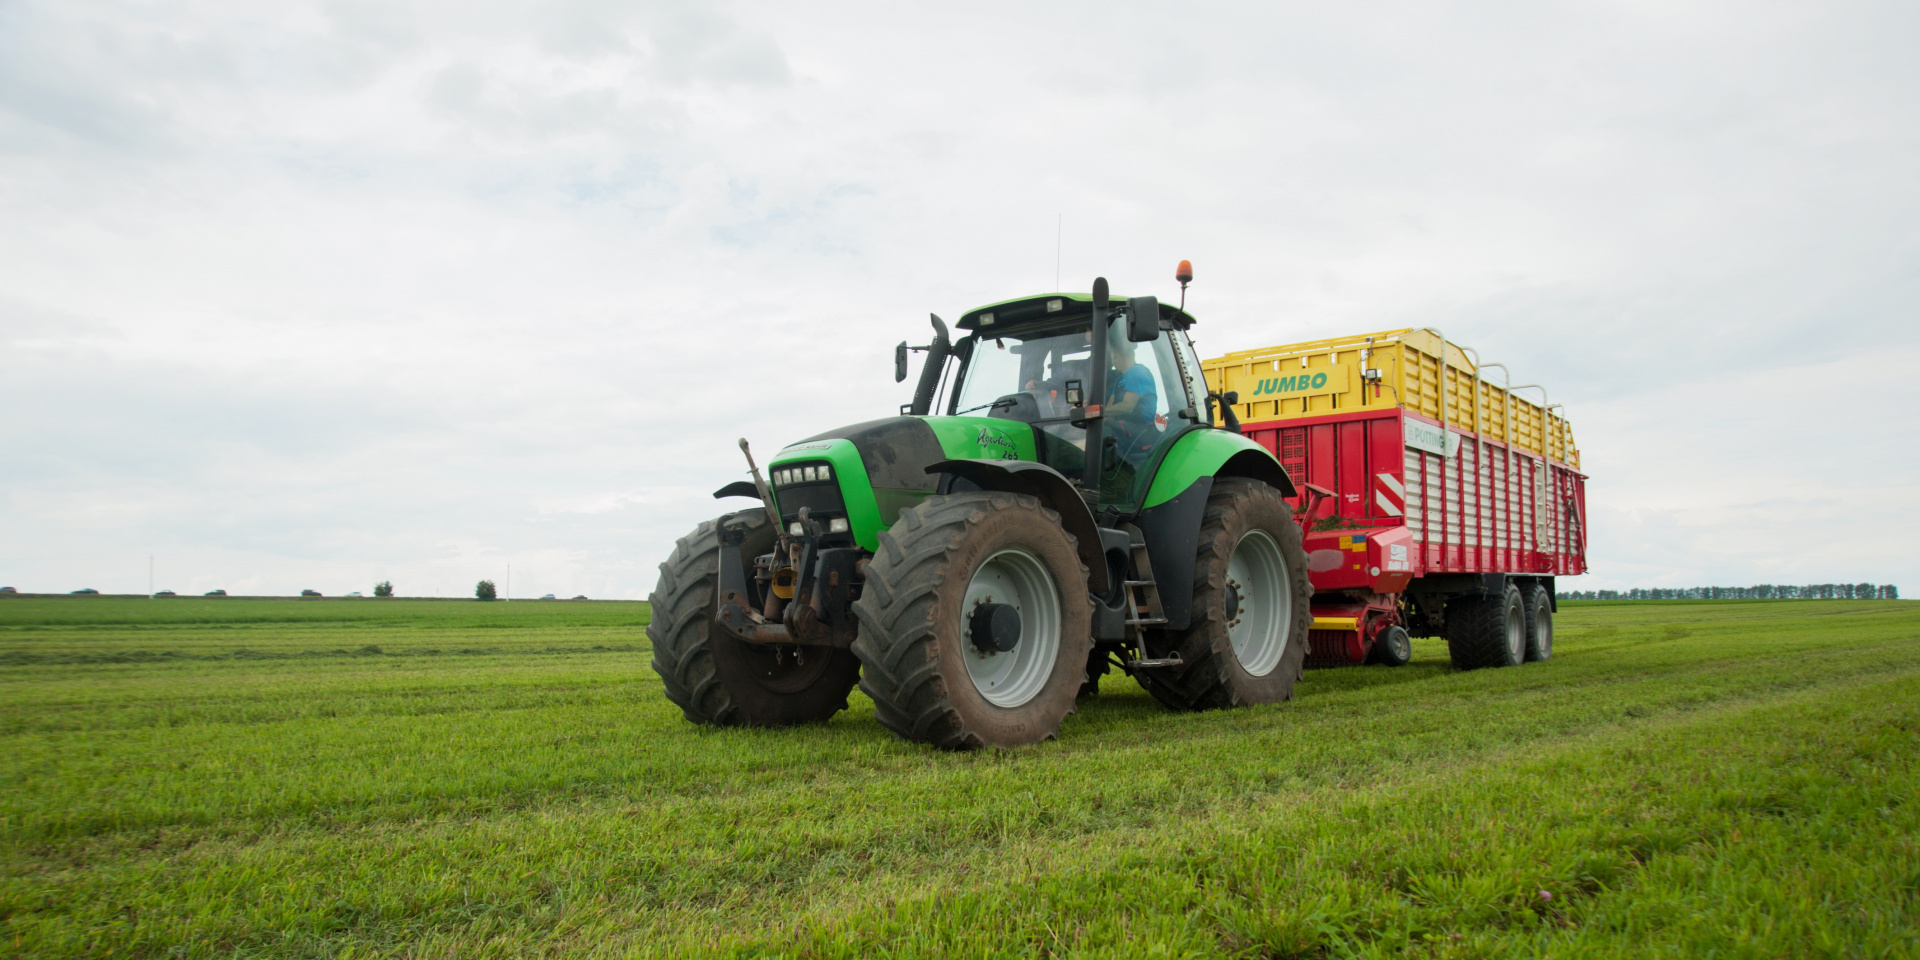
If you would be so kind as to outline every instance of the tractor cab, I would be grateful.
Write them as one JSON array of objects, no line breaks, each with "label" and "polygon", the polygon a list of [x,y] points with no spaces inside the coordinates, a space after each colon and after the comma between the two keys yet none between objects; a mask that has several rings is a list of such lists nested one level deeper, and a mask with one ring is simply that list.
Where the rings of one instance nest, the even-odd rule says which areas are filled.
[{"label": "tractor cab", "polygon": [[[1184,432],[1211,426],[1206,387],[1186,330],[1195,322],[1186,312],[1150,297],[1133,298],[1098,311],[1093,295],[1056,293],[1005,301],[966,312],[955,325],[965,334],[951,349],[954,385],[945,398],[948,416],[981,416],[1024,423],[1031,427],[1037,459],[1096,495],[1099,505],[1128,512],[1142,501],[1153,466]],[[1087,454],[1090,430],[1102,455],[1090,471]],[[1094,314],[1105,313],[1103,334],[1095,340]]]}]

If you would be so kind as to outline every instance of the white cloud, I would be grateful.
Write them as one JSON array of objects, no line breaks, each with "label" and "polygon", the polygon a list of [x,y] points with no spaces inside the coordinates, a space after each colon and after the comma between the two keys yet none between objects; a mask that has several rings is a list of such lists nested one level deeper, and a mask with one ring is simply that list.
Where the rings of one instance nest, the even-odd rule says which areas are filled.
[{"label": "white cloud", "polygon": [[0,581],[25,589],[143,589],[147,553],[170,557],[182,581],[341,593],[389,576],[402,590],[462,595],[512,561],[561,595],[644,596],[673,539],[716,508],[704,493],[739,476],[738,436],[763,448],[894,409],[890,344],[924,337],[925,317],[1054,285],[1056,217],[1064,216],[1063,282],[1171,294],[1170,264],[1191,257],[1202,353],[1364,330],[1435,324],[1568,403],[1593,476],[1595,574],[1584,585],[1915,578],[1901,547],[1916,535],[1898,371],[1916,343],[1916,63],[1903,48],[1917,15],[1903,5],[1276,6],[996,5],[926,9],[871,5],[314,3],[278,6],[19,2],[0,9],[0,387]]}]

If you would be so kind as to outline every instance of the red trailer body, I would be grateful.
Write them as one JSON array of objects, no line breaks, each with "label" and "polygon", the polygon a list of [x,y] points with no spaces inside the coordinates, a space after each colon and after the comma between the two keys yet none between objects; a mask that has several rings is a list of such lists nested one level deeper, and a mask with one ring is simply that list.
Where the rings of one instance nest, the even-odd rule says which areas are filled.
[{"label": "red trailer body", "polygon": [[[1584,475],[1573,465],[1542,454],[1556,450],[1578,462],[1565,421],[1480,379],[1478,368],[1462,354],[1453,370],[1437,361],[1439,338],[1423,341],[1399,332],[1242,353],[1206,363],[1210,379],[1241,382],[1240,406],[1253,415],[1241,430],[1273,452],[1302,490],[1295,509],[1304,526],[1315,596],[1311,664],[1362,663],[1383,631],[1398,624],[1419,635],[1438,633],[1445,603],[1453,597],[1488,592],[1490,582],[1513,580],[1551,592],[1554,577],[1585,573],[1586,513]],[[1407,407],[1419,405],[1424,358],[1428,395],[1443,381],[1459,389],[1455,411],[1472,395],[1482,400],[1450,424]],[[1280,378],[1248,376],[1289,370],[1282,362],[1325,354],[1332,377],[1291,377],[1308,385],[1293,397],[1271,388]],[[1366,365],[1390,358],[1412,365],[1394,378]],[[1400,402],[1373,402],[1390,382]],[[1515,431],[1515,416],[1542,429]],[[1436,401],[1428,409],[1445,417],[1449,407]],[[1248,389],[1277,399],[1251,402]],[[1316,411],[1314,397],[1330,401]],[[1353,363],[1349,377],[1337,367]]]}]

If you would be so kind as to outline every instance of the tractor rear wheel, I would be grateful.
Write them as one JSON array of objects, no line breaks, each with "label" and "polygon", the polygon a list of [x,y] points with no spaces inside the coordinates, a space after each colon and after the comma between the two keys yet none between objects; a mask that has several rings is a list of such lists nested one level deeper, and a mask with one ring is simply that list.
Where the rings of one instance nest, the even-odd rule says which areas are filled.
[{"label": "tractor rear wheel", "polygon": [[1553,617],[1550,591],[1544,585],[1534,584],[1525,592],[1526,612],[1526,641],[1525,660],[1529,662],[1547,661],[1551,656],[1553,636]]},{"label": "tractor rear wheel", "polygon": [[1183,632],[1148,631],[1148,655],[1158,659],[1177,654],[1183,663],[1177,666],[1143,668],[1135,673],[1139,683],[1166,706],[1187,711],[1287,701],[1302,672],[1311,622],[1308,560],[1292,510],[1278,490],[1259,482],[1230,478],[1217,480],[1209,497],[1198,538],[1191,626]]},{"label": "tractor rear wheel", "polygon": [[1446,637],[1452,662],[1456,668],[1466,670],[1487,667],[1517,666],[1524,661],[1526,654],[1526,617],[1524,600],[1518,587],[1509,583],[1501,593],[1482,596],[1455,597],[1446,604]]},{"label": "tractor rear wheel", "polygon": [[861,689],[876,702],[876,719],[900,736],[946,749],[1007,748],[1054,738],[1085,680],[1092,642],[1087,572],[1057,514],[1030,496],[1001,492],[971,492],[933,497],[900,512],[898,522],[879,536],[879,548],[867,570],[862,596],[853,604],[860,626],[853,648],[862,663]]},{"label": "tractor rear wheel", "polygon": [[857,680],[859,663],[850,651],[831,647],[749,644],[725,632],[715,621],[721,526],[746,532],[739,554],[744,573],[751,575],[751,559],[772,549],[776,536],[764,511],[756,509],[701,523],[691,534],[679,540],[649,598],[653,616],[646,630],[654,651],[652,665],[662,678],[667,695],[690,721],[723,726],[781,726],[825,721],[848,705],[847,696]]}]

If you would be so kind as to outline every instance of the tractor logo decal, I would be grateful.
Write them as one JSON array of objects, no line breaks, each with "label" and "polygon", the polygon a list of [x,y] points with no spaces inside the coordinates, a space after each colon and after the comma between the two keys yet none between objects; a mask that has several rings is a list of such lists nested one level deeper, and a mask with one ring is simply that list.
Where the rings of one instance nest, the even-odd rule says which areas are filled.
[{"label": "tractor logo decal", "polygon": [[1017,451],[1011,440],[996,432],[991,432],[983,426],[976,437],[976,443],[983,447],[1001,447],[1000,458],[1012,460],[1018,459]]}]

